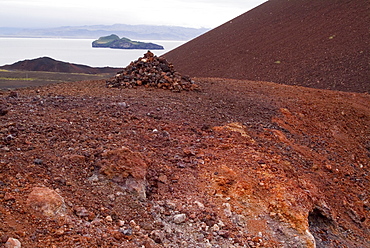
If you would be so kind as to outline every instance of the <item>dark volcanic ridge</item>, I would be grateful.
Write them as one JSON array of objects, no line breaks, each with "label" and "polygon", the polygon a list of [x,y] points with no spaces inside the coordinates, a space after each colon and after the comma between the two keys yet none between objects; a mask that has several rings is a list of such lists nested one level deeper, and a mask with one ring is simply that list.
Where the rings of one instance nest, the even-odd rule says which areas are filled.
[{"label": "dark volcanic ridge", "polygon": [[164,55],[170,61],[175,65],[179,72],[195,77],[214,77],[269,81],[283,84],[304,86],[323,89],[359,92],[370,92],[369,61],[370,48],[369,41],[369,20],[370,6],[367,1],[358,0],[350,1],[331,0],[327,1],[313,0],[290,1],[286,0],[270,0],[256,8],[204,34]]},{"label": "dark volcanic ridge", "polygon": [[0,66],[0,69],[11,70],[37,71],[57,72],[72,73],[96,74],[105,73],[113,73],[120,69],[116,68],[106,67],[92,67],[84,65],[76,64],[65,62],[60,61],[47,57],[42,57],[40,58],[20,61],[10,65]]}]

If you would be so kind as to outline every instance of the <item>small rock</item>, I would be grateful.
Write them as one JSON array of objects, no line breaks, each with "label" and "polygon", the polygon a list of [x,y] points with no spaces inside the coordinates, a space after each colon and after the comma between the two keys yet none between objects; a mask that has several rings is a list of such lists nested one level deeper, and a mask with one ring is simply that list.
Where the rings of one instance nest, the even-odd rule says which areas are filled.
[{"label": "small rock", "polygon": [[159,181],[165,184],[167,183],[167,176],[165,174],[161,174],[158,178],[158,182]]},{"label": "small rock", "polygon": [[166,200],[165,206],[170,209],[173,210],[175,210],[177,207],[176,203],[172,201],[168,200],[167,202]]},{"label": "small rock", "polygon": [[203,209],[205,207],[204,204],[198,201],[193,202],[200,208]]},{"label": "small rock", "polygon": [[13,91],[9,93],[8,97],[11,98],[18,98],[19,94],[18,96],[18,92]]},{"label": "small rock", "polygon": [[185,163],[181,162],[178,162],[177,166],[180,168],[185,168],[186,167]]},{"label": "small rock", "polygon": [[0,116],[3,116],[7,114],[8,112],[8,110],[4,108],[1,108],[0,106]]},{"label": "small rock", "polygon": [[5,234],[0,237],[0,242],[2,243],[6,243],[9,238],[9,236]]},{"label": "small rock", "polygon": [[89,215],[89,214],[88,210],[84,207],[75,207],[74,210],[75,214],[80,217],[88,217]]},{"label": "small rock", "polygon": [[246,225],[246,218],[242,215],[234,215],[232,218],[232,222],[242,227]]},{"label": "small rock", "polygon": [[224,238],[229,238],[230,237],[230,233],[228,231],[224,230],[220,230],[219,232],[218,230],[218,235]]},{"label": "small rock", "polygon": [[125,235],[118,231],[112,231],[111,234],[116,240],[123,240],[121,239],[126,238]]},{"label": "small rock", "polygon": [[34,164],[38,165],[42,165],[43,164],[43,160],[41,159],[35,159],[34,162]]},{"label": "small rock", "polygon": [[2,148],[3,151],[8,152],[10,151],[10,148],[5,146],[5,147]]},{"label": "small rock", "polygon": [[108,215],[108,217],[107,215],[105,219],[110,222],[114,221],[113,220],[112,217]]},{"label": "small rock", "polygon": [[125,228],[120,228],[119,231],[120,232],[125,235],[128,236],[132,235],[133,231],[131,228],[129,228],[123,229]]},{"label": "small rock", "polygon": [[189,218],[193,219],[193,220],[197,217],[195,213],[191,213],[189,216]]},{"label": "small rock", "polygon": [[93,221],[96,217],[95,213],[91,212],[89,212],[88,219],[89,221]]},{"label": "small rock", "polygon": [[99,218],[96,218],[92,220],[91,223],[93,225],[97,226],[101,224],[103,220]]},{"label": "small rock", "polygon": [[262,160],[258,160],[257,163],[261,165],[266,164],[264,160],[260,159]]},{"label": "small rock", "polygon": [[185,222],[186,218],[186,214],[176,214],[173,218],[173,222],[177,224],[181,224],[181,223]]},{"label": "small rock", "polygon": [[4,200],[7,201],[15,200],[15,197],[12,193],[6,192],[4,196]]},{"label": "small rock", "polygon": [[219,219],[218,225],[220,228],[225,227],[225,224],[220,220]]},{"label": "small rock", "polygon": [[227,217],[231,217],[232,214],[231,209],[231,205],[228,203],[224,203],[223,206],[225,206],[224,212]]},{"label": "small rock", "polygon": [[170,225],[165,225],[163,228],[163,229],[166,233],[171,234],[173,232]]},{"label": "small rock", "polygon": [[61,229],[57,229],[55,232],[56,235],[60,236],[64,234],[65,232],[63,228],[59,228]]},{"label": "small rock", "polygon": [[80,155],[76,154],[72,154],[74,155],[69,155],[62,157],[65,158],[67,160],[72,163],[76,163],[80,164],[85,162],[86,159],[85,156]]},{"label": "small rock", "polygon": [[137,225],[135,221],[133,220],[132,219],[129,223],[131,227],[135,227]]},{"label": "small rock", "polygon": [[59,176],[58,177],[54,177],[54,181],[62,185],[65,185],[66,184],[66,180],[63,178]]},{"label": "small rock", "polygon": [[128,106],[126,102],[119,102],[117,105],[124,108],[127,108]]},{"label": "small rock", "polygon": [[109,194],[111,195],[108,195],[109,200],[111,201],[115,201],[115,195],[113,194]]},{"label": "small rock", "polygon": [[89,181],[94,182],[98,182],[99,180],[98,175],[97,174],[93,174],[92,176],[88,178]]},{"label": "small rock", "polygon": [[5,139],[6,142],[10,142],[10,141],[15,139],[15,137],[11,134],[10,134],[6,136]]},{"label": "small rock", "polygon": [[164,233],[158,230],[155,230],[150,233],[150,237],[157,243],[159,244],[163,243],[163,242],[165,238],[165,237]]},{"label": "small rock", "polygon": [[17,239],[13,238],[9,238],[5,244],[4,245],[5,248],[21,248],[21,242]]},{"label": "small rock", "polygon": [[184,154],[187,156],[195,156],[196,154],[197,153],[193,150],[189,148],[184,148],[186,149],[183,149]]},{"label": "small rock", "polygon": [[216,232],[219,231],[220,231],[220,227],[216,224],[214,224],[212,228],[212,230]]},{"label": "small rock", "polygon": [[118,223],[119,226],[121,227],[125,225],[125,221],[121,220],[119,220]]}]

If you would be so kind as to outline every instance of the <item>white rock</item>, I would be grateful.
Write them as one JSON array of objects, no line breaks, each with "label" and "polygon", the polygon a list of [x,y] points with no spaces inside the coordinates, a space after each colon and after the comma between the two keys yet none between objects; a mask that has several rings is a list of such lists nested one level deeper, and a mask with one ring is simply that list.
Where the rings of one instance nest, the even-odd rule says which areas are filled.
[{"label": "white rock", "polygon": [[200,208],[203,209],[204,208],[204,204],[198,201],[193,202]]},{"label": "white rock", "polygon": [[177,224],[181,224],[181,223],[185,222],[186,218],[186,214],[176,214],[173,218],[173,222]]},{"label": "white rock", "polygon": [[21,248],[21,242],[17,239],[13,238],[9,238],[5,244],[4,245],[5,248]]},{"label": "white rock", "polygon": [[231,217],[232,214],[231,209],[231,205],[228,203],[224,203],[223,206],[225,207],[224,212],[227,217]]},{"label": "white rock", "polygon": [[175,210],[177,205],[176,204],[175,202],[171,201],[167,200],[169,201],[166,201],[166,207],[172,210]]},{"label": "white rock", "polygon": [[220,230],[220,227],[216,224],[214,224],[212,228],[212,230],[216,232]]},{"label": "white rock", "polygon": [[128,107],[127,103],[125,102],[120,102],[119,101],[118,106],[126,108],[127,107]]}]

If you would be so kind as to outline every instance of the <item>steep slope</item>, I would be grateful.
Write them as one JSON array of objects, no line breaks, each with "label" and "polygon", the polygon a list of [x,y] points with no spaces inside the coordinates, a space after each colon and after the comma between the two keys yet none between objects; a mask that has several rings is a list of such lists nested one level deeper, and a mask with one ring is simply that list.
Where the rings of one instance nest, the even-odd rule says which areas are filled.
[{"label": "steep slope", "polygon": [[55,60],[51,58],[47,57],[38,58],[29,60],[20,61],[10,65],[1,66],[0,69],[11,70],[15,70],[38,71],[60,72],[71,73],[81,73],[90,74],[109,73],[117,72],[118,68],[112,68],[108,67],[100,68],[92,67],[84,65],[76,64]]},{"label": "steep slope", "polygon": [[359,0],[346,1],[340,0],[301,0],[297,1],[281,0],[271,0],[256,8],[185,44],[164,55],[182,73],[190,76],[213,77],[270,81],[284,84],[299,85],[317,88],[359,92],[370,92],[369,73],[369,25],[370,6],[367,1]]}]

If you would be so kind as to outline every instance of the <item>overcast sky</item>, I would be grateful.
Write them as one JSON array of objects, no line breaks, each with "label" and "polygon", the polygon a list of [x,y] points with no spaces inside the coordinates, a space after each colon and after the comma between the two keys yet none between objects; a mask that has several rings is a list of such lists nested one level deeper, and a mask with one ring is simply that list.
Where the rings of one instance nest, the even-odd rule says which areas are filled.
[{"label": "overcast sky", "polygon": [[218,26],[257,6],[267,0],[129,0],[49,0],[0,0],[0,27],[47,27],[70,26],[101,24],[109,25],[118,23],[123,24],[140,24],[161,25],[180,26],[200,28],[200,27],[213,28]]}]

